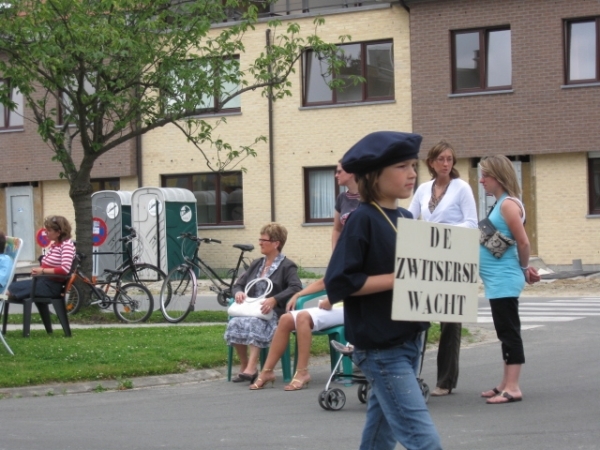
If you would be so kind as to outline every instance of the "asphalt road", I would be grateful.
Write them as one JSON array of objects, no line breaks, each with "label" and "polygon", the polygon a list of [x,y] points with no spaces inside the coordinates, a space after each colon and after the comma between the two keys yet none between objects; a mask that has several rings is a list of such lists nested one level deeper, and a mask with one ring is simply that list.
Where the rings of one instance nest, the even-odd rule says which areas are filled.
[{"label": "asphalt road", "polygon": [[[358,448],[366,407],[357,400],[356,387],[341,387],[347,394],[346,406],[336,413],[319,408],[317,397],[325,385],[329,372],[327,361],[322,361],[310,369],[314,380],[308,389],[297,392],[283,392],[281,380],[271,389],[253,392],[244,385],[229,383],[222,379],[172,386],[88,394],[3,399],[0,403],[0,450],[117,449],[296,449],[301,450]],[[521,385],[524,397],[523,402],[505,405],[486,405],[479,393],[496,385],[501,375],[500,345],[493,341],[463,348],[461,355],[461,374],[458,388],[451,396],[430,399],[429,406],[445,449],[477,450],[486,449],[600,449],[600,404],[597,378],[600,370],[599,317],[592,309],[600,300],[568,299],[576,305],[582,303],[591,307],[572,306],[584,318],[546,321],[547,311],[542,314],[539,323],[528,321],[523,330],[527,362],[523,370]],[[423,376],[431,386],[435,383],[435,350],[426,353]],[[546,308],[553,303],[569,303],[555,299],[526,299],[527,303]],[[493,329],[490,323],[482,323],[482,328]]]}]

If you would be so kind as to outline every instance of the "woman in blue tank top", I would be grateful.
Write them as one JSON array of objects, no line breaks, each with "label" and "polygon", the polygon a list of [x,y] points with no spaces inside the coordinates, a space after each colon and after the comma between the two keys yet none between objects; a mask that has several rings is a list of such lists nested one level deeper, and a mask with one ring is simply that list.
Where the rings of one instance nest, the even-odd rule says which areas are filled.
[{"label": "woman in blue tank top", "polygon": [[497,200],[488,217],[498,231],[516,242],[498,259],[485,247],[480,245],[480,276],[483,282],[486,296],[489,300],[494,324],[498,338],[502,343],[503,371],[502,381],[495,387],[480,394],[486,399],[488,404],[510,403],[522,400],[522,393],[519,386],[519,378],[522,365],[525,361],[518,308],[518,299],[526,282],[531,284],[540,280],[536,269],[529,266],[530,244],[524,227],[525,211],[519,197],[521,192],[515,171],[510,160],[501,154],[483,158],[480,164],[481,172],[480,182],[487,193],[493,195]]}]

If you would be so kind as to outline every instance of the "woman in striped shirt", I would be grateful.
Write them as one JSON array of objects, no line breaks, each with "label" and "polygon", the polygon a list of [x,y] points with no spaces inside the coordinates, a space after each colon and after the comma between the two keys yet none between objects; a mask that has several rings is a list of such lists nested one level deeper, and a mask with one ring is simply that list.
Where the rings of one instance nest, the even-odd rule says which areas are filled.
[{"label": "woman in striped shirt", "polygon": [[[32,269],[31,274],[33,276],[45,274],[46,275],[67,275],[70,271],[75,254],[75,247],[71,237],[71,226],[65,217],[59,216],[54,216],[44,219],[44,225],[47,236],[52,242],[48,250],[41,260],[41,266]],[[35,293],[37,297],[56,297],[60,296],[64,280],[51,277],[52,276],[44,276],[37,280]],[[30,297],[33,283],[32,279],[14,282],[10,285],[7,293],[11,299],[22,300]]]}]

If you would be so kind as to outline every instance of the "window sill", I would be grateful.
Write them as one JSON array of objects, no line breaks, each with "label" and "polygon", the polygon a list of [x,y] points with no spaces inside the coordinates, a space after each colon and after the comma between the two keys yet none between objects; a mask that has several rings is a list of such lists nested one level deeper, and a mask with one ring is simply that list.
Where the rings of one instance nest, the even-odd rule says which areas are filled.
[{"label": "window sill", "polygon": [[597,214],[593,213],[592,214],[588,214],[584,217],[587,219],[600,219],[600,213]]},{"label": "window sill", "polygon": [[506,94],[510,94],[514,93],[514,92],[513,88],[509,90],[487,91],[483,91],[464,93],[458,93],[448,94],[448,98],[469,97],[473,96],[490,95]]},{"label": "window sill", "polygon": [[20,132],[24,132],[24,128],[16,128],[12,129],[12,128],[10,129],[0,129],[0,133],[5,133]]},{"label": "window sill", "polygon": [[242,225],[198,225],[198,230],[204,230],[217,229],[221,230],[226,229],[244,229],[246,225],[240,224]]},{"label": "window sill", "polygon": [[596,87],[600,87],[600,82],[594,82],[590,83],[573,84],[565,85],[561,85],[561,89],[566,89],[581,88]]},{"label": "window sill", "polygon": [[232,112],[220,111],[222,112],[214,113],[209,113],[192,116],[189,117],[184,119],[180,119],[180,120],[193,119],[200,119],[216,117],[233,116],[242,115],[242,111],[230,111]]},{"label": "window sill", "polygon": [[302,227],[312,227],[329,226],[333,226],[333,220],[330,222],[324,222],[306,223],[306,222],[301,224]]},{"label": "window sill", "polygon": [[349,107],[366,106],[388,104],[394,104],[397,102],[394,100],[384,100],[382,101],[355,102],[353,103],[331,104],[324,105],[304,106],[299,107],[299,110],[328,109],[331,108],[342,108]]}]

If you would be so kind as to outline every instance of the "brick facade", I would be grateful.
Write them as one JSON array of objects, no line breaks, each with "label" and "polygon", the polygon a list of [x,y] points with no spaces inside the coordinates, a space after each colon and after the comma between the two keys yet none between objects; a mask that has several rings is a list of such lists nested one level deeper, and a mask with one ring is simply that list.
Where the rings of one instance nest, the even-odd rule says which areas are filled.
[{"label": "brick facade", "polygon": [[[487,154],[528,155],[530,161],[523,164],[524,201],[528,212],[527,230],[534,250],[546,263],[557,268],[568,268],[573,259],[582,259],[585,268],[600,268],[600,240],[591,238],[600,232],[600,216],[588,216],[587,152],[599,150],[600,132],[600,84],[565,88],[563,19],[600,16],[600,2],[587,0],[405,0],[410,9],[411,33],[413,130],[424,135],[422,154],[441,137],[450,140],[461,158],[477,158]],[[451,76],[451,31],[496,26],[511,26],[512,88],[510,93],[460,96],[452,95]],[[471,169],[471,186],[476,185],[476,170]]]}]

